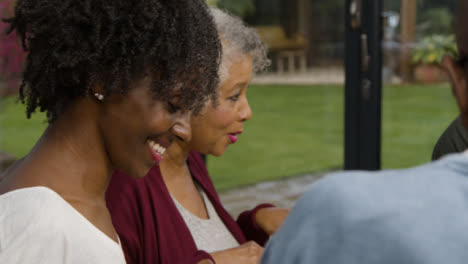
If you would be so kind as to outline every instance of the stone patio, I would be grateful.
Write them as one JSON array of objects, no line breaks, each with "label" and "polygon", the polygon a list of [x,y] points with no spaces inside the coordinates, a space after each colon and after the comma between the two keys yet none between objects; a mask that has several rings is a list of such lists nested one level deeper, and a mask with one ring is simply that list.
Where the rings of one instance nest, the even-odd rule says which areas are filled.
[{"label": "stone patio", "polygon": [[303,193],[309,189],[314,182],[326,174],[327,173],[318,173],[309,175],[294,177],[282,180],[261,183],[249,186],[234,189],[220,193],[220,197],[223,204],[230,214],[235,218],[243,211],[252,208],[261,203],[271,203],[281,207],[293,207],[295,202]]}]

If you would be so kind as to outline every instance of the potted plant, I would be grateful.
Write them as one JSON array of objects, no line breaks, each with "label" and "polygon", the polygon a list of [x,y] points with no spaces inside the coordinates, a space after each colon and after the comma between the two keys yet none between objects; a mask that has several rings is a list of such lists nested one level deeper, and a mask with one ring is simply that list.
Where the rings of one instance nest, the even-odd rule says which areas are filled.
[{"label": "potted plant", "polygon": [[447,81],[447,76],[444,70],[440,66],[440,64],[444,55],[448,55],[458,58],[458,51],[454,35],[432,35],[424,38],[414,46],[411,59],[413,64],[415,65],[414,72],[414,76],[416,81],[427,83],[443,81]]},{"label": "potted plant", "polygon": [[25,53],[22,48],[20,41],[15,31],[7,35],[6,33],[9,27],[9,24],[2,21],[1,19],[11,17],[13,10],[14,0],[2,0],[0,3],[0,96],[3,95],[13,94],[17,93],[19,84],[20,76],[25,58]]}]

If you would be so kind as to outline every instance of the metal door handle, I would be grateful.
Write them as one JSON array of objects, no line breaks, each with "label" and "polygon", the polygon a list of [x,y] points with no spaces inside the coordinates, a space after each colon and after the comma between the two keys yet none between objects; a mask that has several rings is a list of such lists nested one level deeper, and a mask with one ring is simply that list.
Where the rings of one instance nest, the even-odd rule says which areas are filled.
[{"label": "metal door handle", "polygon": [[355,30],[359,29],[361,27],[362,7],[362,0],[352,0],[350,4],[350,11],[349,9],[350,14],[351,24],[351,28]]},{"label": "metal door handle", "polygon": [[367,72],[369,67],[370,60],[370,56],[368,46],[368,39],[367,34],[361,34],[361,72]]}]

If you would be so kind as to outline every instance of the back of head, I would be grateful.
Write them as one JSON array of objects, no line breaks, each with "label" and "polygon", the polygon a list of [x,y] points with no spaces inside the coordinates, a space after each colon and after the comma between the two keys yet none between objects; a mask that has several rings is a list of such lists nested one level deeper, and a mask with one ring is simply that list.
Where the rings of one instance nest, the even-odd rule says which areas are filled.
[{"label": "back of head", "polygon": [[168,100],[172,95],[172,89],[181,85],[180,106],[189,109],[200,108],[207,97],[215,95],[218,80],[217,75],[220,52],[220,46],[216,31],[204,0],[133,0],[17,0],[14,17],[4,21],[11,23],[10,32],[16,30],[22,38],[24,48],[28,51],[27,62],[20,91],[20,99],[27,104],[27,117],[38,108],[42,111],[46,111],[50,123],[75,99],[87,95],[95,84],[102,87],[105,95],[124,93],[129,90],[135,81],[148,75],[153,79],[151,90],[159,100]]},{"label": "back of head", "polygon": [[457,42],[461,57],[462,56],[468,56],[468,26],[467,28],[468,20],[468,1],[464,0],[459,0],[458,2],[458,6],[456,18],[456,34]]},{"label": "back of head", "polygon": [[468,1],[464,0],[458,0],[458,5],[456,17],[455,30],[458,50],[459,52],[459,57],[458,62],[449,56],[445,56],[442,62],[442,66],[447,72],[452,82],[452,90],[460,110],[461,115],[460,115],[462,123],[465,127],[468,127],[468,87],[466,81],[468,78],[468,28],[465,26],[468,22],[467,11],[468,13]]},{"label": "back of head", "polygon": [[239,57],[241,55],[248,55],[252,56],[253,62],[253,68],[254,72],[262,71],[270,65],[270,61],[267,57],[267,47],[260,37],[256,30],[245,25],[241,19],[215,7],[211,7],[210,10],[212,15],[220,38],[222,42],[222,62],[220,66],[220,79],[223,80],[225,78],[226,72],[230,65],[232,60]]}]

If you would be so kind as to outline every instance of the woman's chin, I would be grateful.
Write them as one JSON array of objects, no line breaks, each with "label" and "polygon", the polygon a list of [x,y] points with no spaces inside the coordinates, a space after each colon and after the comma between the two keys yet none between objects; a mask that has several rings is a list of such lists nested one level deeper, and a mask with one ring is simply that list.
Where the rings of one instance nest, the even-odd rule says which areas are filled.
[{"label": "woman's chin", "polygon": [[224,151],[218,152],[220,151],[203,151],[195,150],[198,152],[203,155],[209,155],[219,157],[223,155],[224,153]]},{"label": "woman's chin", "polygon": [[195,148],[191,150],[193,150],[200,153],[201,154],[206,155],[210,155],[214,156],[219,157],[223,155],[227,149],[228,145],[224,146],[226,147],[221,147],[213,148],[215,147],[209,148]]},{"label": "woman's chin", "polygon": [[225,153],[226,149],[225,147],[224,149],[220,150],[214,150],[213,152],[209,153],[214,156],[219,157],[223,155]]},{"label": "woman's chin", "polygon": [[152,167],[151,165],[147,164],[143,165],[141,165],[137,167],[129,168],[126,170],[122,170],[118,169],[121,171],[135,179],[139,179],[145,177],[149,172]]}]

